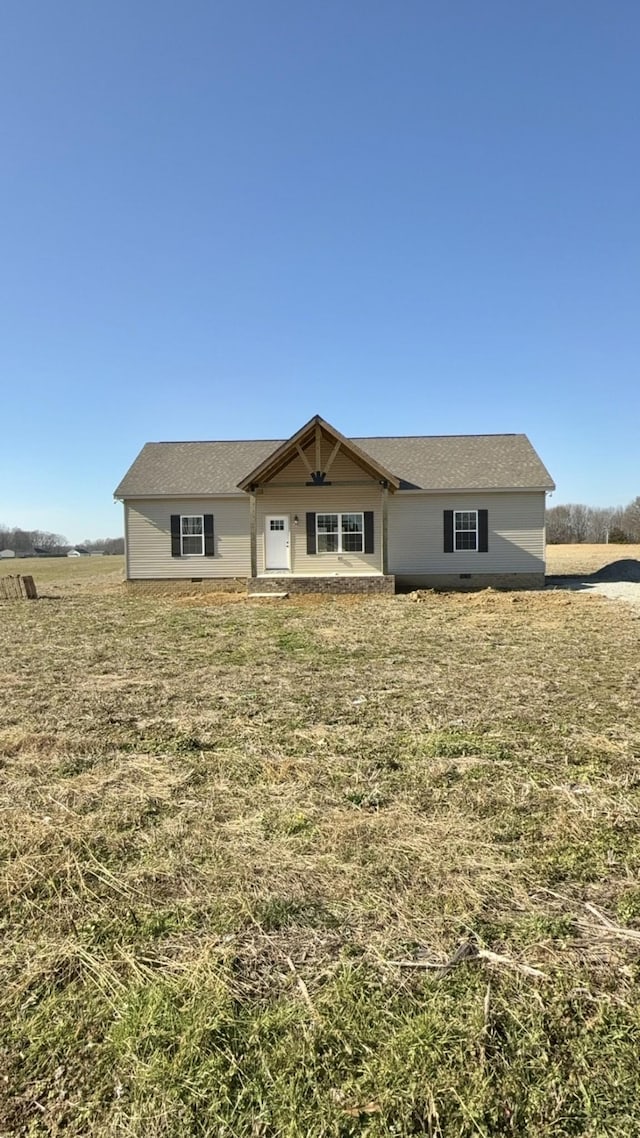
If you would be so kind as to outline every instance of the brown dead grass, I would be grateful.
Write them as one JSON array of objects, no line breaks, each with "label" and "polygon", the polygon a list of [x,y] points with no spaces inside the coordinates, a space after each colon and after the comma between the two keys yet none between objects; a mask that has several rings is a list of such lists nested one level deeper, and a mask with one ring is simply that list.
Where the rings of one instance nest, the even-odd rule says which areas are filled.
[{"label": "brown dead grass", "polygon": [[[201,598],[148,597],[101,585],[3,609],[0,642],[6,683],[0,714],[1,901],[0,1050],[7,1079],[0,1100],[0,1134],[149,1137],[218,1134],[226,1138],[418,1135],[629,1135],[635,1126],[640,908],[640,757],[638,617],[600,600],[567,593],[483,593],[379,598],[302,598],[262,605],[219,595]],[[542,981],[495,962],[463,964],[442,979],[390,966],[391,959],[445,962],[468,939],[501,957],[545,972]],[[615,934],[585,906],[594,906],[623,931]]]},{"label": "brown dead grass", "polygon": [[596,544],[567,544],[565,545],[547,545],[546,554],[546,570],[549,575],[576,575],[593,573],[604,566],[621,559],[633,559],[640,560],[640,545]]},{"label": "brown dead grass", "polygon": [[108,592],[121,586],[124,575],[124,558],[120,556],[86,557],[82,556],[75,558],[30,558],[0,559],[0,576],[29,575],[33,577],[40,595],[52,592],[70,595],[89,592],[93,593]]}]

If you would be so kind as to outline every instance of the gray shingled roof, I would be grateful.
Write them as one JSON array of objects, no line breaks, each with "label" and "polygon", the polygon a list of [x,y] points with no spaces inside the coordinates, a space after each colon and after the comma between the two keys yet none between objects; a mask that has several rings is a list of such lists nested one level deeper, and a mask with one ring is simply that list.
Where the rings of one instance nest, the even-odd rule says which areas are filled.
[{"label": "gray shingled roof", "polygon": [[[526,436],[522,434],[504,435],[436,436],[355,438],[353,442],[401,480],[401,489],[421,488],[431,490],[478,489],[554,489],[554,483]],[[146,444],[115,491],[114,497],[208,496],[238,492],[238,482],[273,452],[285,440],[254,440],[250,441],[158,442]]]}]

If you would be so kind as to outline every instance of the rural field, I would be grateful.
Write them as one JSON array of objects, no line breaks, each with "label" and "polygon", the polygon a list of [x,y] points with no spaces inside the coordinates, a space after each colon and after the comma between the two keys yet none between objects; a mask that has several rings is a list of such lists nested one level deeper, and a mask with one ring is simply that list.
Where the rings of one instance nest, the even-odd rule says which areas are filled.
[{"label": "rural field", "polygon": [[574,574],[590,574],[612,562],[623,559],[640,560],[640,545],[626,544],[569,544],[565,545],[547,545],[547,573],[551,575]]},{"label": "rural field", "polygon": [[[0,564],[0,572],[33,572],[42,600],[0,603],[0,874],[0,1135],[130,1138],[407,1138],[420,1135],[445,1138],[625,1138],[638,1133],[638,1055],[640,1036],[640,610],[582,592],[439,594],[404,597],[247,601],[242,594],[166,597],[131,593],[121,584],[122,558]],[[605,560],[636,555],[627,547],[599,548]]]}]

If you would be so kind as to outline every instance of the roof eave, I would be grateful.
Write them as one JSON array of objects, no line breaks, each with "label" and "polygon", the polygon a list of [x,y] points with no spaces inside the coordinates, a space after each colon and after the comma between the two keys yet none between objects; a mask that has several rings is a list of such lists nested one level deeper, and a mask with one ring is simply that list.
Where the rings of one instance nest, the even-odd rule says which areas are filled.
[{"label": "roof eave", "polygon": [[551,492],[556,489],[555,484],[546,485],[508,486],[492,486],[486,485],[464,486],[419,487],[415,486],[400,488],[399,493],[404,494],[424,494],[493,493],[530,493],[534,492],[543,493]]},{"label": "roof eave", "polygon": [[[544,485],[512,486],[470,486],[422,487],[418,486],[398,487],[398,493],[403,494],[490,493],[523,493],[530,492],[549,493],[555,491],[556,487],[555,483]],[[159,499],[212,498],[234,498],[239,499],[244,496],[240,490],[232,491],[184,491],[160,492],[156,490],[144,492],[133,492],[123,491],[119,488],[113,494],[114,500],[123,502],[136,500]]]},{"label": "roof eave", "polygon": [[231,498],[242,499],[243,495],[238,490],[232,491],[172,491],[168,492],[150,491],[144,493],[138,492],[113,492],[113,498],[117,501],[124,501],[158,499],[175,499],[179,500],[193,498],[199,499],[216,498]]}]

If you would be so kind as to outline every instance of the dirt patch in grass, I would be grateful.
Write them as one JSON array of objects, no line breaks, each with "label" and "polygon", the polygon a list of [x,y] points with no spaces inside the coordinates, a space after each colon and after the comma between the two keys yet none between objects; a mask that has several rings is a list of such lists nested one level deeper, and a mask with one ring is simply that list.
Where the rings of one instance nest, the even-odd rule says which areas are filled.
[{"label": "dirt patch in grass", "polygon": [[[14,605],[2,623],[3,698],[0,714],[1,901],[0,1049],[6,1081],[0,1094],[0,1135],[313,1136],[630,1135],[636,1125],[640,888],[640,756],[638,618],[581,594],[492,592],[388,598],[298,598],[265,606],[215,594],[200,598],[144,597],[87,585],[47,603]],[[475,954],[441,974],[433,968],[470,943]]]}]

